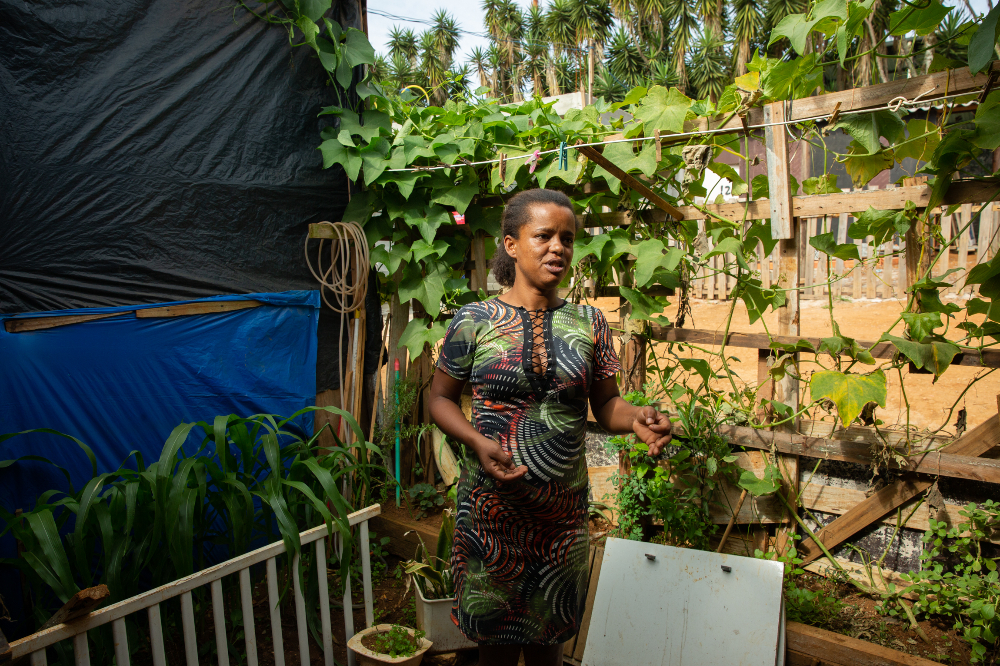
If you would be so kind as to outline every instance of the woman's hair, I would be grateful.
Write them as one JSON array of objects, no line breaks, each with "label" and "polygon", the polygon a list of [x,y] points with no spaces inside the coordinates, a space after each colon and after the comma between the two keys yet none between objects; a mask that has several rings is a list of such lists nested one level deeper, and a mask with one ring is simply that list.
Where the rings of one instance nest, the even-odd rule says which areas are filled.
[{"label": "woman's hair", "polygon": [[568,196],[559,191],[546,189],[532,189],[519,192],[506,203],[501,220],[501,232],[496,251],[490,264],[495,278],[500,285],[508,288],[513,287],[516,275],[515,260],[505,251],[504,238],[509,235],[518,240],[521,227],[531,220],[531,209],[536,204],[552,204],[566,208],[575,215],[575,210]]}]

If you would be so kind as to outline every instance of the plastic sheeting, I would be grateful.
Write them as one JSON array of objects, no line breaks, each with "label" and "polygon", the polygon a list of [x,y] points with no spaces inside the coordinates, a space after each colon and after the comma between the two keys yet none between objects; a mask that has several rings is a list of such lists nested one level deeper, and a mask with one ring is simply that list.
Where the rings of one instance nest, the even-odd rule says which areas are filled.
[{"label": "plastic sheeting", "polygon": [[[147,464],[158,458],[164,442],[174,427],[182,422],[211,421],[217,415],[271,413],[288,415],[315,402],[315,378],[319,292],[295,291],[275,294],[253,294],[200,299],[211,301],[254,299],[266,305],[231,312],[161,318],[136,318],[130,306],[47,313],[51,315],[125,313],[119,316],[31,332],[9,333],[0,325],[0,363],[4,375],[0,385],[0,422],[4,433],[47,427],[76,437],[94,449],[99,472],[115,471],[134,449],[141,452]],[[69,470],[76,489],[82,487],[92,474],[90,463],[73,441],[53,435],[33,433],[0,442],[0,460],[29,455],[40,455]],[[0,506],[30,509],[41,491],[67,488],[64,476],[50,466],[35,462],[25,462],[0,470]],[[312,417],[302,417],[302,429],[312,432]],[[198,445],[192,437],[187,446]]]},{"label": "plastic sheeting", "polygon": [[[339,219],[348,201],[348,183],[342,168],[321,169],[320,129],[333,121],[317,112],[340,99],[310,48],[290,48],[287,31],[256,18],[236,3],[213,0],[88,0],[84,2],[0,0],[0,309],[10,313],[176,301],[226,294],[316,289],[302,253],[309,222]],[[336,387],[336,315],[325,313],[322,324],[323,351],[316,391]],[[364,1],[342,0],[327,14],[347,26],[359,27]],[[344,103],[357,101],[352,93],[340,92]]]}]

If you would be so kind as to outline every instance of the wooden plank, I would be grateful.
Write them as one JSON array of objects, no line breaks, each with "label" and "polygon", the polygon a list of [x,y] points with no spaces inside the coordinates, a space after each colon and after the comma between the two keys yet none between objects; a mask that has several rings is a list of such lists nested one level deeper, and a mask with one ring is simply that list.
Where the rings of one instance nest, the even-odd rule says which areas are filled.
[{"label": "wooden plank", "polygon": [[293,595],[298,644],[301,666],[310,666],[311,661],[310,656],[304,595],[301,588],[301,568],[300,557],[297,553],[293,558],[292,568],[293,588]]},{"label": "wooden plank", "polygon": [[[330,612],[330,598],[328,585],[325,546],[326,538],[315,541],[315,550],[317,567],[316,572],[317,577],[321,630],[322,647],[324,656],[324,666],[333,666],[331,613]],[[345,617],[352,615],[352,604],[348,603],[344,608]],[[352,632],[346,635],[354,636]]]},{"label": "wooden plank", "polygon": [[19,333],[42,330],[121,316],[134,313],[132,311],[124,312],[99,314],[31,317],[8,319],[4,321],[4,328],[9,333]]},{"label": "wooden plank", "polygon": [[[794,214],[792,208],[792,196],[788,175],[789,162],[788,157],[787,136],[783,125],[765,127],[765,153],[767,176],[769,183],[769,215],[771,222],[772,239],[788,239],[793,238],[792,218]],[[785,103],[781,101],[764,105],[763,118],[765,124],[785,122]]]},{"label": "wooden plank", "polygon": [[[843,244],[847,242],[847,238],[846,231],[849,217],[847,213],[840,213],[837,226],[836,240],[837,244]],[[843,259],[837,258],[835,264],[835,272],[839,275],[844,275],[845,271],[845,264]],[[844,285],[841,281],[835,285],[831,285],[831,289],[833,289],[835,297],[839,297],[843,295],[843,289]]]},{"label": "wooden plank", "polygon": [[914,655],[890,649],[879,645],[826,630],[795,622],[786,622],[786,642],[790,664],[812,664],[817,662],[811,661],[801,661],[801,659],[818,660],[820,664],[842,666],[939,666],[936,662]]},{"label": "wooden plank", "polygon": [[76,593],[50,618],[42,625],[38,631],[43,631],[60,624],[69,623],[89,614],[109,597],[110,593],[106,585],[102,584],[94,587],[87,588]]},{"label": "wooden plank", "polygon": [[[816,536],[829,549],[841,543],[897,507],[908,501],[930,487],[931,481],[919,480],[912,474],[905,474],[901,478],[874,494],[822,529]],[[971,461],[978,461],[976,457],[984,454],[995,446],[1000,445],[1000,416],[995,415],[958,439],[943,448],[941,453],[929,455],[940,459],[952,456]],[[804,563],[809,563],[822,555],[822,551],[812,538],[802,540],[798,551]],[[931,474],[947,475],[940,468],[935,472],[932,465],[926,465],[924,471]],[[928,456],[926,453],[913,471],[922,471],[918,468]],[[993,483],[1000,483],[999,474]]]},{"label": "wooden plank", "polygon": [[[718,346],[722,344],[724,333],[719,331],[700,329],[680,329],[651,324],[650,338],[659,341],[676,342]],[[996,368],[1000,366],[1000,351],[987,349],[981,352],[977,351],[964,352],[956,355],[952,361],[952,365]],[[770,342],[766,334],[731,332],[726,340],[726,347],[766,349],[770,348]],[[889,342],[878,343],[863,341],[857,341],[860,346],[871,347],[872,357],[890,359],[897,351],[896,347]],[[813,337],[800,337],[792,335],[777,335],[772,338],[778,344],[794,344],[800,340],[807,340],[815,347],[819,346],[821,339]]]},{"label": "wooden plank", "polygon": [[586,645],[589,628],[592,619],[593,611],[594,599],[596,595],[604,554],[604,547],[600,546],[594,549],[594,558],[588,583],[588,588],[585,609],[577,639],[574,651],[574,657],[579,660],[582,660],[584,649]]},{"label": "wooden plank", "polygon": [[390,537],[390,541],[387,547],[390,553],[405,560],[409,560],[413,558],[416,549],[421,539],[431,553],[436,552],[438,532],[430,527],[425,523],[414,521],[400,516],[397,511],[390,515],[383,515],[371,520],[370,527],[377,535]]},{"label": "wooden plank", "polygon": [[[91,666],[87,632],[81,632],[73,637],[74,662],[75,666]],[[160,632],[158,643],[156,633],[152,634],[151,638],[153,658],[153,666],[165,666],[165,660],[163,654],[163,649],[162,632]],[[157,654],[156,649],[158,645],[159,649],[159,659],[157,659]],[[153,607],[149,610],[152,614]],[[155,607],[157,612],[159,607]]]},{"label": "wooden plank", "polygon": [[159,318],[194,315],[212,314],[230,312],[259,307],[262,303],[255,300],[238,300],[234,301],[221,301],[201,302],[135,310],[136,318]]},{"label": "wooden plank", "polygon": [[605,157],[593,147],[582,145],[575,147],[588,158],[602,167],[629,187],[643,196],[651,203],[678,221],[685,219],[678,209],[669,203],[643,183],[621,169]]},{"label": "wooden plank", "polygon": [[360,525],[359,534],[359,542],[362,565],[363,592],[365,609],[365,625],[367,629],[374,625],[374,617],[373,594],[371,583],[372,578],[371,574],[370,547],[368,523],[365,522]]},{"label": "wooden plank", "polygon": [[[116,666],[130,666],[130,660],[125,619],[119,618],[112,622],[114,647],[116,663]],[[198,664],[197,657],[194,663]]]},{"label": "wooden plank", "polygon": [[[804,436],[792,433],[774,432],[740,426],[721,425],[716,430],[729,439],[732,444],[760,450],[774,450],[783,453],[869,465],[875,461],[868,444]],[[938,452],[928,452],[909,458],[901,465],[896,461],[891,461],[887,466],[892,469],[931,475],[980,481],[991,483],[1000,483],[1000,461],[950,453],[945,450]]]},{"label": "wooden plank", "polygon": [[191,592],[185,592],[181,597],[182,630],[186,662],[187,666],[198,666],[199,662],[197,637],[193,607],[193,600]]},{"label": "wooden plank", "polygon": [[[245,643],[247,666],[258,666],[257,634],[254,621],[252,591],[250,575],[250,568],[239,571],[240,597]],[[323,593],[325,585],[321,584],[320,589],[321,610],[323,605],[322,601],[324,598]],[[325,560],[318,559],[321,568],[325,571]],[[321,545],[325,540],[321,539],[314,542]]]},{"label": "wooden plank", "polygon": [[[564,646],[563,653],[565,658],[571,659],[579,663],[580,659],[574,657],[576,646],[580,636],[579,630],[576,635],[571,639],[564,642]],[[587,579],[589,587],[593,569],[597,546],[593,545],[589,547],[588,558],[588,575]],[[585,648],[585,639],[582,644]],[[583,623],[581,619],[581,629]],[[585,612],[587,607],[585,604]]]},{"label": "wooden plank", "polygon": [[488,289],[488,266],[485,255],[485,233],[480,231],[472,238],[471,245],[471,253],[473,266],[470,283],[470,288],[475,292]]},{"label": "wooden plank", "polygon": [[968,269],[968,260],[971,230],[971,226],[963,229],[969,222],[972,216],[972,208],[971,204],[963,204],[961,208],[961,217],[958,230],[960,234],[958,242],[957,259],[957,267],[962,270],[955,274],[953,291],[957,293],[961,292],[961,288],[965,281]]}]

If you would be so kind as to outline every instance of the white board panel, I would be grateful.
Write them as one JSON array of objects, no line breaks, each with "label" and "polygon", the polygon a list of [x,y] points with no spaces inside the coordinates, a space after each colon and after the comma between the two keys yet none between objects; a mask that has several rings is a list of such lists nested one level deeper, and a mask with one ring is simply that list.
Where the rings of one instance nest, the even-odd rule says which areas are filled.
[{"label": "white board panel", "polygon": [[618,539],[608,539],[595,598],[592,617],[582,662],[583,666],[610,666],[618,664],[670,666],[705,666],[723,664],[730,666],[774,666],[777,662],[782,596],[783,563]]}]

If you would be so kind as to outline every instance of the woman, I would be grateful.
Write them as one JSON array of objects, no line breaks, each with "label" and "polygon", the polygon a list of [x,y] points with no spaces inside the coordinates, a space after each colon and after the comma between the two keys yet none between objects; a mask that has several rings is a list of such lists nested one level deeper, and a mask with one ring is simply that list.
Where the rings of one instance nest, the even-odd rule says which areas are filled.
[{"label": "woman", "polygon": [[[620,369],[605,316],[592,306],[568,304],[556,293],[571,264],[577,222],[572,204],[563,193],[540,189],[521,192],[507,203],[502,220],[502,239],[493,262],[494,277],[510,290],[494,299],[461,307],[446,334],[431,391],[430,414],[440,429],[475,453],[465,463],[459,485],[452,563],[457,592],[452,617],[465,636],[480,644],[480,666],[515,666],[523,649],[526,666],[559,666],[563,642],[577,634],[585,600],[588,556],[588,476],[583,449],[588,397],[598,424],[613,434],[635,433],[655,456],[670,439],[670,421],[651,407],[635,408],[620,398],[615,376]],[[459,401],[465,384],[473,383],[473,426],[464,416]]]}]

